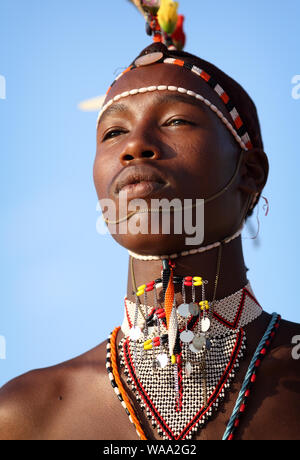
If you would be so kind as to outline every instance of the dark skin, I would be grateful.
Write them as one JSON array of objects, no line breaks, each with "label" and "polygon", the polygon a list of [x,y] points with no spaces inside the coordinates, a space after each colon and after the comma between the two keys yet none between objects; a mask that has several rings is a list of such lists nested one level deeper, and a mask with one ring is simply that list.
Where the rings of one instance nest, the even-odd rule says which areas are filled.
[{"label": "dark skin", "polygon": [[[187,100],[165,100],[163,104],[159,98],[171,94],[154,92],[130,97],[123,100],[122,110],[114,110],[101,119],[97,134],[97,151],[94,169],[94,180],[99,199],[108,197],[118,201],[111,189],[112,180],[126,167],[146,164],[159,169],[169,185],[155,197],[205,198],[221,190],[233,175],[241,149],[222,123],[210,109],[199,103],[198,107]],[[138,436],[110,385],[105,366],[106,342],[67,362],[44,369],[35,370],[16,378],[4,385],[0,391],[0,439],[61,439],[136,440]],[[282,320],[272,345],[259,370],[258,377],[236,438],[245,440],[262,439],[299,439],[299,362],[291,357],[292,337],[300,334],[300,325]],[[236,181],[228,191],[205,207],[205,244],[223,239],[238,230],[250,193],[261,192],[267,179],[269,163],[262,152],[245,152],[243,162]],[[120,79],[110,92],[109,98],[125,90],[156,84],[167,84],[184,87],[200,93],[223,110],[212,91],[194,75],[172,66],[158,64],[129,73]],[[232,387],[220,409],[197,435],[196,440],[221,440],[251,358],[270,320],[270,315],[264,311],[260,317],[245,327],[247,338],[247,354],[238,371]],[[224,246],[217,298],[222,298],[243,287],[247,281],[241,242],[240,238]],[[184,247],[183,235],[113,235],[121,245],[139,253],[150,254],[182,251]],[[207,295],[211,300],[216,271],[217,249],[200,254],[176,259],[175,274],[201,274],[208,280]],[[161,262],[135,261],[134,267],[137,285],[156,278],[160,272]],[[148,439],[161,439],[150,427],[144,413],[139,410],[122,374],[123,382],[141,420]],[[131,279],[129,271],[127,297],[133,300]],[[117,342],[124,336],[119,332]],[[177,293],[177,301],[182,297]]]}]

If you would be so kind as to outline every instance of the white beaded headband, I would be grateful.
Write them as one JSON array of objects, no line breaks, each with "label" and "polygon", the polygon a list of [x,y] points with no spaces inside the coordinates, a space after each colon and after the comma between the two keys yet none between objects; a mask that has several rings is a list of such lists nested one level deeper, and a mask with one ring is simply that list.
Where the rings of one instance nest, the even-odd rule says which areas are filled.
[{"label": "white beaded headband", "polygon": [[248,150],[247,146],[232,125],[219,109],[207,99],[193,91],[181,87],[162,85],[157,86],[152,86],[139,88],[124,92],[115,96],[106,103],[101,109],[98,116],[97,123],[97,128],[102,115],[113,103],[118,101],[121,99],[138,94],[157,91],[167,91],[178,92],[182,94],[186,94],[191,97],[193,97],[200,101],[204,103],[215,113],[234,137],[240,146],[244,150]]}]

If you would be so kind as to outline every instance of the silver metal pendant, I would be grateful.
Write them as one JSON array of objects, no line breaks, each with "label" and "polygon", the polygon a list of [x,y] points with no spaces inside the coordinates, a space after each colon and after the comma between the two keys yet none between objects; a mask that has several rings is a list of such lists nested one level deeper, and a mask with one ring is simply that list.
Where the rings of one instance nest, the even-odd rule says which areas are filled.
[{"label": "silver metal pendant", "polygon": [[191,343],[194,337],[194,333],[192,331],[188,330],[184,330],[180,335],[180,340],[185,343]]},{"label": "silver metal pendant", "polygon": [[199,352],[202,349],[206,342],[205,336],[202,334],[199,336],[195,336],[192,343],[193,343],[193,345]]},{"label": "silver metal pendant", "polygon": [[208,317],[204,318],[202,318],[201,321],[201,328],[202,332],[207,332],[209,330],[210,326],[210,321]]},{"label": "silver metal pendant", "polygon": [[185,372],[187,377],[190,377],[192,370],[192,366],[190,362],[187,362],[185,365]]},{"label": "silver metal pendant", "polygon": [[194,343],[190,343],[189,347],[190,351],[191,351],[196,354],[197,353],[201,352],[199,351],[201,350],[196,349],[193,344]]},{"label": "silver metal pendant", "polygon": [[190,303],[189,304],[189,313],[194,316],[197,316],[199,313],[199,305],[197,303],[193,302],[192,302]]},{"label": "silver metal pendant", "polygon": [[132,327],[129,332],[129,336],[131,340],[135,341],[138,340],[141,335],[142,332],[141,331],[140,327],[136,326],[137,327]]},{"label": "silver metal pendant", "polygon": [[185,303],[181,303],[183,304],[179,305],[178,309],[178,313],[183,317],[188,317],[190,315],[189,308],[189,304]]},{"label": "silver metal pendant", "polygon": [[165,368],[168,364],[169,358],[168,360],[168,355],[164,353],[157,355],[156,359],[157,365],[160,368]]}]

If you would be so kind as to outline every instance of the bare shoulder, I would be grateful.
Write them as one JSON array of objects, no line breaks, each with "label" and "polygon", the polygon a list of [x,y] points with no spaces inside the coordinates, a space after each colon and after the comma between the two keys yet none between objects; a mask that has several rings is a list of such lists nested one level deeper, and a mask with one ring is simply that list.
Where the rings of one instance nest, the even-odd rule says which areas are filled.
[{"label": "bare shoulder", "polygon": [[284,367],[286,372],[289,368],[291,373],[296,370],[295,377],[299,378],[300,354],[300,324],[282,319],[281,318],[278,329],[275,335],[269,357],[274,364],[279,365]]},{"label": "bare shoulder", "polygon": [[282,391],[276,394],[282,393],[283,390],[290,393],[290,397],[299,397],[300,387],[300,324],[281,319],[273,340],[269,351],[263,363],[262,370],[265,374],[273,378],[273,382],[277,382]]},{"label": "bare shoulder", "polygon": [[253,423],[249,424],[250,432],[252,427],[256,427],[252,434],[255,439],[286,440],[296,440],[300,439],[299,429],[300,397],[300,326],[299,324],[281,319],[279,327],[275,335],[270,348],[259,369],[257,382],[253,388],[253,394],[254,402],[252,409],[249,405],[249,412]]},{"label": "bare shoulder", "polygon": [[[64,425],[66,418],[70,419],[85,406],[88,410],[91,405],[88,395],[95,393],[105,399],[105,383],[107,379],[105,368],[106,342],[103,343],[83,354],[67,361],[47,368],[33,370],[15,378],[4,385],[0,390],[0,439],[35,439],[56,438],[59,427]],[[99,404],[99,412],[105,404]]]}]

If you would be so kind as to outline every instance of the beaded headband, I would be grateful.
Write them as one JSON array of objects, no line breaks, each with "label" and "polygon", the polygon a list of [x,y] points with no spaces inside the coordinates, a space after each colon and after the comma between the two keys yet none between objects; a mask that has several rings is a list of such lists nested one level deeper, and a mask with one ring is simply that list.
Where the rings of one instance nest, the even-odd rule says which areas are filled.
[{"label": "beaded headband", "polygon": [[106,104],[102,108],[99,113],[97,123],[97,128],[99,124],[100,119],[103,114],[113,103],[118,101],[123,98],[124,98],[138,94],[157,91],[167,91],[178,92],[195,98],[200,101],[204,102],[219,118],[230,132],[243,150],[248,150],[252,145],[249,140],[246,145],[243,140],[249,137],[247,133],[241,137],[239,136],[238,132],[231,124],[219,109],[207,99],[193,91],[183,88],[173,86],[162,85],[156,86],[144,87],[130,90],[117,95],[113,98]]},{"label": "beaded headband", "polygon": [[163,85],[138,88],[123,92],[115,96],[102,106],[98,116],[97,128],[101,117],[105,110],[120,99],[142,93],[157,91],[176,91],[180,93],[189,95],[206,104],[210,109],[214,111],[234,137],[243,150],[247,150],[253,147],[245,126],[237,110],[234,106],[232,101],[220,85],[208,73],[194,65],[181,59],[170,58],[170,57],[165,58],[162,52],[154,52],[142,56],[135,61],[135,63],[122,72],[114,81],[106,93],[108,95],[111,89],[118,80],[126,73],[139,67],[157,63],[172,64],[186,69],[198,76],[204,81],[213,89],[220,99],[229,113],[233,121],[233,126],[218,108],[207,99],[201,95],[190,90],[180,87]]}]

